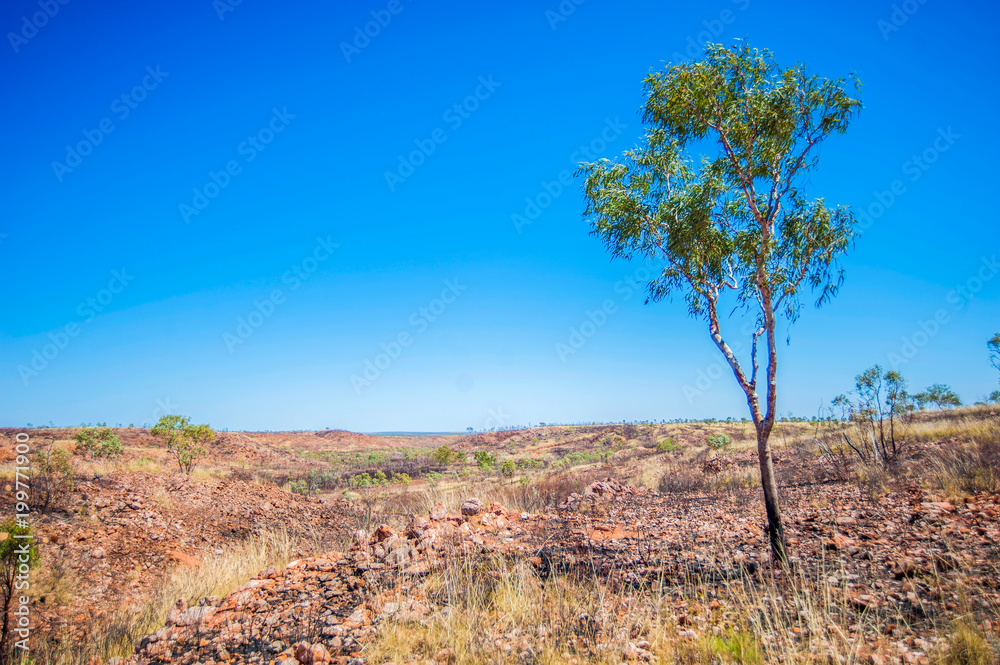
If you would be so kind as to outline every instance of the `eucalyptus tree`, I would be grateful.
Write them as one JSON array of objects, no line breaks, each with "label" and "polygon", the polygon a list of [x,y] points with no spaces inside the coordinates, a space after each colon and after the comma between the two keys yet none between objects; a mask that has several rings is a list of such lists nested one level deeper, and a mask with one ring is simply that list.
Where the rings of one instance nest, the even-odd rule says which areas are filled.
[{"label": "eucalyptus tree", "polygon": [[[586,215],[614,258],[650,258],[666,265],[649,283],[647,302],[682,295],[691,315],[705,319],[710,336],[727,361],[745,395],[756,433],[772,555],[781,562],[787,557],[769,439],[776,419],[779,318],[795,321],[802,309],[800,292],[811,287],[819,305],[837,294],[843,275],[837,260],[851,244],[855,218],[847,207],[829,207],[822,198],[808,199],[804,188],[817,164],[818,148],[829,135],[844,133],[862,105],[856,96],[859,84],[854,75],[832,80],[810,75],[802,65],[780,68],[770,52],[741,45],[730,48],[709,44],[703,60],[653,70],[644,81],[643,141],[616,160],[602,159],[580,166],[585,179]],[[743,328],[750,342],[750,354],[734,352],[732,324],[723,317],[730,307],[752,324]],[[758,385],[758,342],[763,338],[766,360],[763,388]]]},{"label": "eucalyptus tree", "polygon": [[999,371],[1000,371],[1000,331],[987,340],[987,342],[991,365]]}]

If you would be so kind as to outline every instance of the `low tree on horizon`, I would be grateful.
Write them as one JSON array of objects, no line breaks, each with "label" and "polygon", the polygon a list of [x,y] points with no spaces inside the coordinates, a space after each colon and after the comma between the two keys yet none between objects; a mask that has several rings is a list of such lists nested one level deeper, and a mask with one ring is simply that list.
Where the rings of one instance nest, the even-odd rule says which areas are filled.
[{"label": "low tree on horizon", "polygon": [[[778,319],[796,320],[801,311],[800,292],[807,286],[817,293],[817,305],[834,297],[843,278],[836,262],[851,244],[855,216],[845,207],[828,207],[822,199],[807,199],[804,188],[817,163],[817,148],[830,135],[843,133],[861,108],[856,77],[828,80],[807,73],[803,65],[780,68],[769,51],[740,46],[708,45],[704,59],[651,71],[644,83],[646,100],[642,115],[645,131],[641,144],[615,160],[602,159],[580,166],[585,179],[586,216],[614,258],[639,258],[667,264],[647,285],[648,303],[679,295],[686,301],[690,314],[707,322],[709,335],[726,360],[745,395],[755,428],[771,550],[776,561],[787,560],[783,525],[769,439],[777,417]],[[741,311],[750,322],[742,332],[750,341],[750,352],[738,359],[732,330],[722,330],[726,310]],[[763,395],[759,392],[758,343],[763,336],[766,358]]]},{"label": "low tree on horizon", "polygon": [[939,409],[961,406],[962,402],[958,395],[948,386],[944,384],[933,384],[924,391],[920,393],[915,394],[914,398],[921,409],[926,407],[932,405]]},{"label": "low tree on horizon", "polygon": [[898,438],[900,423],[908,420],[913,410],[913,398],[908,394],[906,381],[897,370],[884,371],[880,365],[876,364],[855,377],[855,400],[845,394],[837,396],[832,402],[832,407],[840,412],[839,417],[841,421],[848,421],[854,424],[860,434],[854,442],[845,432],[842,437],[863,462],[883,467],[897,457],[902,445]]}]

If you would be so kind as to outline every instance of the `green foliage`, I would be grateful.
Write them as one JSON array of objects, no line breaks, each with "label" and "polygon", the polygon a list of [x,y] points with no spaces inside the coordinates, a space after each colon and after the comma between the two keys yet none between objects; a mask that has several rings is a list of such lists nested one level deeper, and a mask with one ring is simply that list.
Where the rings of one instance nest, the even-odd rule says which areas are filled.
[{"label": "green foliage", "polygon": [[182,472],[190,474],[197,463],[208,452],[204,446],[215,438],[215,433],[208,424],[192,425],[189,418],[176,415],[166,415],[161,417],[155,426],[150,430],[151,434],[165,440],[167,444],[167,449],[175,458]]},{"label": "green foliage", "polygon": [[485,451],[476,451],[474,454],[474,458],[480,469],[487,472],[492,471],[496,464],[496,457]]},{"label": "green foliage", "polygon": [[852,422],[857,430],[856,441],[845,435],[845,441],[863,462],[881,466],[898,455],[900,443],[899,434],[912,413],[914,397],[907,392],[907,383],[900,373],[894,370],[884,371],[880,365],[876,364],[855,377],[854,399],[843,394],[836,397],[831,404],[836,414],[838,410],[840,419]]},{"label": "green foliage", "polygon": [[538,459],[521,457],[523,458],[517,458],[516,463],[519,468],[526,469],[539,469],[544,467],[544,462]]},{"label": "green foliage", "polygon": [[716,450],[725,450],[729,448],[732,442],[730,435],[726,433],[714,433],[706,436],[706,443],[712,448]]},{"label": "green foliage", "polygon": [[388,479],[385,473],[381,470],[377,470],[374,476],[366,472],[352,476],[348,481],[351,486],[360,488],[381,487],[388,484]]},{"label": "green foliage", "polygon": [[763,652],[755,635],[748,632],[729,630],[726,634],[708,638],[708,645],[712,651],[721,656],[722,662],[731,663],[738,665],[760,665],[764,659]]},{"label": "green foliage", "polygon": [[987,345],[992,366],[1000,372],[1000,332],[993,335],[994,336],[987,340]]},{"label": "green foliage", "polygon": [[426,474],[425,478],[430,485],[436,485],[440,481],[443,476],[441,473],[432,471]]},{"label": "green foliage", "polygon": [[962,402],[958,396],[949,386],[942,384],[935,384],[930,386],[924,391],[915,395],[914,398],[922,409],[929,405],[933,405],[939,409],[961,406]]},{"label": "green foliage", "polygon": [[509,478],[513,477],[517,470],[517,466],[514,460],[510,459],[506,459],[501,462],[500,467],[500,472],[504,477]]},{"label": "green foliage", "polygon": [[677,444],[673,437],[669,437],[664,439],[657,443],[656,450],[661,453],[670,453],[682,449],[683,446]]},{"label": "green foliage", "polygon": [[411,477],[406,473],[393,473],[392,478],[392,482],[397,484],[401,484],[405,486],[409,486],[412,481]]},{"label": "green foliage", "polygon": [[98,427],[88,427],[74,435],[77,442],[77,449],[92,458],[113,460],[122,454],[124,448],[119,438],[110,427],[102,426]]},{"label": "green foliage", "polygon": [[289,492],[305,495],[310,495],[310,488],[308,483],[305,480],[299,479],[297,480],[289,481],[287,488]]},{"label": "green foliage", "polygon": [[[760,324],[771,330],[773,311],[783,311],[794,320],[800,308],[796,294],[803,283],[820,291],[820,302],[835,294],[841,276],[834,263],[850,244],[855,217],[845,208],[828,208],[822,199],[807,201],[801,188],[817,164],[816,149],[830,134],[843,133],[862,105],[845,90],[850,84],[857,91],[857,79],[829,80],[807,75],[802,65],[781,70],[770,52],[739,46],[709,45],[703,61],[671,65],[645,79],[644,140],[639,148],[625,152],[620,162],[603,159],[583,165],[588,216],[592,218],[593,232],[604,240],[613,256],[631,258],[638,255],[666,261],[667,267],[649,285],[649,299],[657,302],[675,291],[683,293],[692,314],[714,318],[720,292],[733,291],[740,306],[759,310]],[[707,141],[719,148],[713,157],[700,154]]]},{"label": "green foliage", "polygon": [[432,460],[438,464],[444,466],[450,465],[453,461],[457,461],[461,455],[461,453],[456,452],[446,445],[442,445],[430,454]]},{"label": "green foliage", "polygon": [[360,488],[364,488],[372,486],[373,480],[370,474],[366,472],[354,475],[348,480],[351,486]]},{"label": "green foliage", "polygon": [[35,465],[33,483],[33,490],[38,498],[35,503],[39,512],[45,513],[52,507],[60,502],[66,492],[71,491],[74,487],[74,470],[71,453],[64,448],[55,446],[51,444],[37,450],[35,454]]},{"label": "green foliage", "polygon": [[993,403],[1000,403],[1000,390],[994,391],[987,397],[987,401]]}]

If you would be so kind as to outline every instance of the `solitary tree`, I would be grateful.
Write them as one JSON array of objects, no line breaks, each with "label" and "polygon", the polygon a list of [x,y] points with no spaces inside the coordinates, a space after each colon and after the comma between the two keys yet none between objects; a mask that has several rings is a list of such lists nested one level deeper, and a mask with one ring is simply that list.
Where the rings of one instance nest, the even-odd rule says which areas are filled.
[{"label": "solitary tree", "polygon": [[157,424],[150,430],[152,435],[165,439],[168,451],[175,457],[182,472],[190,474],[196,464],[207,452],[204,446],[215,438],[215,432],[206,424],[196,425],[190,424],[189,418],[176,415],[166,415],[161,417]]},{"label": "solitary tree", "polygon": [[113,460],[123,453],[124,449],[119,437],[114,432],[112,428],[105,426],[85,428],[76,434],[77,449],[93,459],[108,459]]},{"label": "solitary tree", "polygon": [[[808,201],[802,187],[817,164],[817,147],[831,134],[844,132],[862,105],[847,89],[859,87],[856,78],[828,80],[807,74],[802,65],[781,69],[770,53],[743,45],[731,48],[709,44],[704,60],[653,70],[645,80],[646,101],[642,116],[646,128],[643,142],[616,161],[603,159],[581,166],[592,232],[602,238],[613,257],[643,257],[666,263],[661,273],[649,282],[647,303],[681,293],[692,315],[706,319],[710,336],[726,359],[745,395],[756,431],[770,542],[775,559],[786,560],[783,528],[769,442],[776,415],[779,317],[795,320],[802,309],[798,293],[807,285],[818,293],[817,305],[835,295],[843,277],[836,260],[850,245],[855,218],[845,207],[829,208],[822,199]],[[742,330],[751,343],[749,354],[740,360],[730,343],[732,330],[724,333],[720,308],[742,309],[749,322]],[[763,336],[766,348],[766,373],[763,397],[758,392],[758,342]],[[714,154],[697,154],[714,147]]]},{"label": "solitary tree", "polygon": [[900,444],[896,435],[902,421],[906,421],[913,411],[912,399],[907,390],[906,381],[897,370],[883,371],[882,367],[877,364],[855,377],[855,401],[846,395],[839,395],[832,402],[833,409],[841,409],[840,419],[854,423],[860,436],[855,444],[845,432],[844,439],[862,461],[884,467],[900,453]]}]

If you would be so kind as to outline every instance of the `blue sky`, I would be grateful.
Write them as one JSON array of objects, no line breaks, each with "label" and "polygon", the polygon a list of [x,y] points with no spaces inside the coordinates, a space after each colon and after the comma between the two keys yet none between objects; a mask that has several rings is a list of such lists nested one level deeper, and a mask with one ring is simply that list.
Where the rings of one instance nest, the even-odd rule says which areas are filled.
[{"label": "blue sky", "polygon": [[[646,305],[633,285],[647,267],[610,260],[583,220],[579,181],[566,178],[582,158],[617,155],[640,137],[641,81],[650,68],[686,56],[707,39],[729,44],[739,37],[772,50],[781,63],[803,62],[823,77],[859,73],[865,108],[848,133],[824,144],[810,194],[869,213],[870,226],[846,261],[847,283],[833,304],[803,313],[781,348],[779,412],[810,416],[875,362],[898,366],[915,389],[943,381],[971,402],[997,388],[997,374],[988,364],[985,339],[1000,328],[997,222],[989,200],[999,136],[990,129],[998,108],[995,2],[799,3],[758,0],[682,2],[525,1],[429,4],[413,0],[340,3],[188,0],[144,3],[11,0],[0,9],[2,109],[0,254],[4,318],[0,322],[2,424],[150,423],[167,410],[230,429],[454,430],[529,423],[744,416],[747,406],[699,320],[690,319],[681,302]],[[531,213],[531,224],[515,224],[511,216]]]}]

